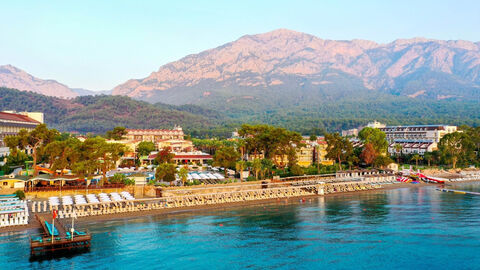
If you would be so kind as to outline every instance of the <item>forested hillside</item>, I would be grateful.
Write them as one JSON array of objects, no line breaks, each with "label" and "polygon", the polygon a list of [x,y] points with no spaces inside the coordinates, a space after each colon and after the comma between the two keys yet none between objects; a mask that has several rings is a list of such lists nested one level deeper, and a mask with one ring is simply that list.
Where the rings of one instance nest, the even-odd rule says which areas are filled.
[{"label": "forested hillside", "polygon": [[448,124],[480,126],[480,107],[478,101],[449,101],[443,100],[427,102],[406,97],[397,97],[393,100],[390,94],[353,94],[344,98],[328,98],[317,103],[308,101],[308,105],[297,106],[293,101],[292,106],[261,110],[252,100],[242,100],[242,106],[237,108],[233,107],[230,111],[216,110],[197,105],[169,105],[160,103],[152,104],[121,96],[85,96],[67,100],[0,87],[0,110],[39,111],[44,113],[47,124],[62,131],[68,131],[102,133],[116,126],[123,126],[131,128],[171,128],[175,125],[181,125],[187,134],[198,137],[229,136],[233,130],[243,123],[261,123],[277,125],[309,135],[313,133],[319,135],[326,131],[333,132],[363,125],[375,119],[390,124]]},{"label": "forested hillside", "polygon": [[[125,126],[131,128],[171,128],[175,125],[180,125],[186,129],[197,133],[216,126],[220,120],[219,116],[213,121],[207,117],[189,112],[189,110],[195,112],[194,107],[186,106],[185,111],[175,106],[158,104],[154,105],[144,102],[134,100],[128,97],[112,96],[85,96],[67,100],[53,97],[49,97],[30,92],[26,92],[5,88],[0,88],[0,110],[33,111],[43,112],[45,115],[45,122],[50,126],[58,129],[62,131],[74,131],[82,133],[92,132],[95,133],[102,133],[116,126]],[[197,112],[202,112],[200,108]]]}]

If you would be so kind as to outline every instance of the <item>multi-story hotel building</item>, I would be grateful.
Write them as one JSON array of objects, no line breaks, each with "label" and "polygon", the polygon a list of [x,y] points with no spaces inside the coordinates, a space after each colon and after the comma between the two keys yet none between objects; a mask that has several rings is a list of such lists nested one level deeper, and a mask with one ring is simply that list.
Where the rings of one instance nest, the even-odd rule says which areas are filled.
[{"label": "multi-story hotel building", "polygon": [[457,126],[439,125],[412,125],[410,126],[387,126],[379,129],[386,133],[386,139],[391,143],[398,141],[412,141],[433,142],[438,143],[443,136],[449,133],[457,132]]},{"label": "multi-story hotel building", "polygon": [[43,113],[35,113],[25,112],[17,113],[8,111],[6,112],[0,112],[0,147],[5,147],[3,140],[6,136],[17,135],[21,129],[25,129],[29,131],[35,129],[35,127],[42,123],[43,123]]},{"label": "multi-story hotel building", "polygon": [[152,142],[157,143],[164,140],[169,140],[173,139],[182,140],[184,139],[184,133],[181,127],[178,126],[171,130],[165,129],[126,129],[127,133],[125,137],[127,140],[144,141],[148,141]]}]

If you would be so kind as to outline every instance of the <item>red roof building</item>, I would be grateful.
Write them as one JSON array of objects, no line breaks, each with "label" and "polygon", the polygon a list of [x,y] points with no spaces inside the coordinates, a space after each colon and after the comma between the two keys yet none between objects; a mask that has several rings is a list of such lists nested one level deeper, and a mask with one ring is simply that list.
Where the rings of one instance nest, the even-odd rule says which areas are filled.
[{"label": "red roof building", "polygon": [[3,140],[6,136],[15,135],[22,129],[32,130],[38,125],[42,123],[29,117],[27,115],[14,113],[4,112],[0,112],[0,147],[5,147]]}]

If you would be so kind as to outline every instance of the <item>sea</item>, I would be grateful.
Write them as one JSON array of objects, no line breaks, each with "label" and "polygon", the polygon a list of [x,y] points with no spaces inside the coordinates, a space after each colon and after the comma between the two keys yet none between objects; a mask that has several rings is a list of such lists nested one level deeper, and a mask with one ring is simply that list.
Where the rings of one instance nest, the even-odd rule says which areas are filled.
[{"label": "sea", "polygon": [[[255,269],[480,269],[480,196],[447,193],[436,190],[436,186],[416,187],[413,183],[410,187],[361,193],[353,193],[311,198],[304,200],[284,200],[254,205],[192,211],[99,222],[82,223],[81,227],[89,230],[93,238],[90,251],[51,257],[31,258],[29,254],[29,237],[36,230],[0,234],[0,269]],[[463,183],[450,188],[480,192],[480,183]]]}]

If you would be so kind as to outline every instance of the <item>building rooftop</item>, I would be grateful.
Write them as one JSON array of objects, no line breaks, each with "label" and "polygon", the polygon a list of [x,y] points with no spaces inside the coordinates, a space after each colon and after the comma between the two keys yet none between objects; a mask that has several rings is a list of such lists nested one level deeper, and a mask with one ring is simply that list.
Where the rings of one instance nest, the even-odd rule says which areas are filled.
[{"label": "building rooftop", "polygon": [[0,112],[0,121],[17,122],[23,122],[35,124],[39,124],[41,123],[37,121],[24,115],[12,113],[2,112]]}]

